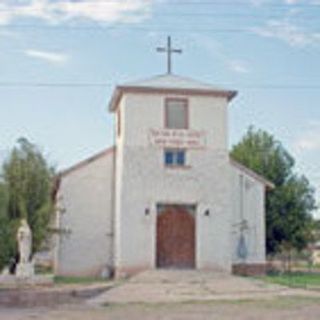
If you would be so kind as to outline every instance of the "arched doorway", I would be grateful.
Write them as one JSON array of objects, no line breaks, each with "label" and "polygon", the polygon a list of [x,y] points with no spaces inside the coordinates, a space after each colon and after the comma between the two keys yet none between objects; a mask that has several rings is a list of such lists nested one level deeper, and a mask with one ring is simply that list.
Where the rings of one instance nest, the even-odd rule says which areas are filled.
[{"label": "arched doorway", "polygon": [[157,223],[157,251],[156,255],[157,259],[156,263],[159,268],[195,268],[195,226],[194,207],[178,205],[164,205],[158,208]]}]

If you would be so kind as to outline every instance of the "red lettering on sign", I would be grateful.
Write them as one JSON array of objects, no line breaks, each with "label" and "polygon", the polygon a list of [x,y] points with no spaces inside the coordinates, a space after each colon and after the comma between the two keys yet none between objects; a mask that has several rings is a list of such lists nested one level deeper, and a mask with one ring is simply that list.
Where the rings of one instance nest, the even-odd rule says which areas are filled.
[{"label": "red lettering on sign", "polygon": [[150,143],[157,146],[171,148],[169,147],[178,148],[183,148],[198,149],[205,148],[206,144],[206,135],[204,131],[194,130],[183,130],[161,129],[150,129]]}]

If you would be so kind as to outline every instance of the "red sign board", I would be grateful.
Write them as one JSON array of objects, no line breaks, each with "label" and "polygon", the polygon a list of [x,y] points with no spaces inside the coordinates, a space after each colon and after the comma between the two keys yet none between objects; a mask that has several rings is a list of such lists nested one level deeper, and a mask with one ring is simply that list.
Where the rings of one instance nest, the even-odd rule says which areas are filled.
[{"label": "red sign board", "polygon": [[206,132],[199,130],[184,130],[178,129],[180,130],[170,129],[150,129],[149,136],[151,144],[159,147],[166,148],[192,149],[202,149],[206,147]]}]

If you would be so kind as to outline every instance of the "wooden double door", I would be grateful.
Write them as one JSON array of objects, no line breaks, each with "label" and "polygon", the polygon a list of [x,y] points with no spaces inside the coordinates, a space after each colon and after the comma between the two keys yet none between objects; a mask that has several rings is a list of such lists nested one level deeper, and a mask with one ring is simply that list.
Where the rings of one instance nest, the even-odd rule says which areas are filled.
[{"label": "wooden double door", "polygon": [[157,230],[157,251],[156,255],[158,268],[195,268],[195,206],[171,205],[162,205],[158,206],[157,223],[156,232]]}]

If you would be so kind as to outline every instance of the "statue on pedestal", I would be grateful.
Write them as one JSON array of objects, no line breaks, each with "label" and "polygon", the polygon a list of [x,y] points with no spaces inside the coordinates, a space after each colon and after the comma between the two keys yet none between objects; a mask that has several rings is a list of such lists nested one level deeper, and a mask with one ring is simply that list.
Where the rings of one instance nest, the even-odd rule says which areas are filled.
[{"label": "statue on pedestal", "polygon": [[12,258],[11,265],[7,268],[4,271],[0,276],[0,285],[7,285],[19,288],[25,285],[39,285],[37,284],[45,285],[53,284],[53,275],[35,275],[34,266],[34,262],[32,258],[32,232],[30,228],[26,219],[22,219],[20,222],[20,225],[17,231],[16,237],[18,250],[17,256]]},{"label": "statue on pedestal", "polygon": [[16,276],[21,277],[30,277],[34,275],[34,269],[33,264],[30,260],[32,249],[32,233],[26,219],[22,219],[20,223],[20,227],[18,229],[17,234],[17,238],[19,254],[19,262],[16,269]]},{"label": "statue on pedestal", "polygon": [[31,230],[28,224],[26,219],[22,219],[19,227],[17,233],[17,238],[19,253],[19,263],[28,263],[30,259],[31,254],[32,242],[32,237]]}]

